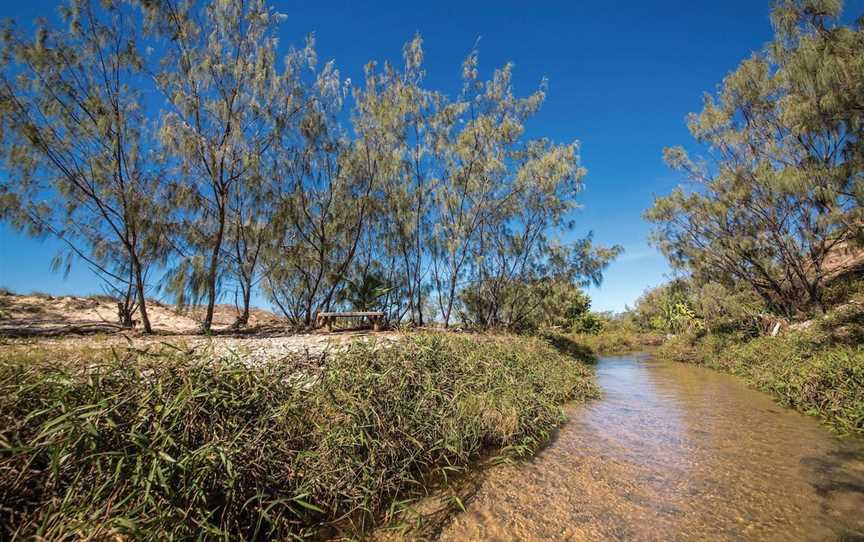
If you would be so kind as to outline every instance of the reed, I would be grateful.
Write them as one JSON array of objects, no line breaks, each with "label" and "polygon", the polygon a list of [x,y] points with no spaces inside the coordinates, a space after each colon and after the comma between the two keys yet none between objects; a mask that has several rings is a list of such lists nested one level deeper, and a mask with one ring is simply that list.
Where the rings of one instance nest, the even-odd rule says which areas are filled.
[{"label": "reed", "polygon": [[536,338],[463,338],[440,334],[407,335],[395,347],[355,343],[345,353],[315,357],[307,355],[249,367],[240,356],[226,361],[172,347],[149,351],[130,349],[88,351],[83,359],[37,348],[0,355],[0,533],[0,538],[187,539],[191,538],[282,539],[322,536],[335,525],[356,534],[367,530],[391,504],[422,493],[429,480],[462,471],[474,459],[493,448],[515,455],[526,455],[543,443],[562,420],[560,403],[596,395],[590,368]]}]

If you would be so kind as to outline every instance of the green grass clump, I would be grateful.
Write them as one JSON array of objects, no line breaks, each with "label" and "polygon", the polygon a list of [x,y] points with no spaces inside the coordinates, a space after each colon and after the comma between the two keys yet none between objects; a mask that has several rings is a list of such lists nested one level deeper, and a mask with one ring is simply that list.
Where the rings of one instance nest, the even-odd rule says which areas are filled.
[{"label": "green grass clump", "polygon": [[585,345],[599,355],[606,354],[613,354],[631,352],[641,349],[643,346],[638,335],[625,330],[609,330],[594,334],[576,334],[572,335],[572,339],[577,342]]},{"label": "green grass clump", "polygon": [[560,403],[596,395],[589,368],[537,338],[461,338],[439,335],[419,335],[406,338],[391,348],[356,343],[345,353],[317,360],[303,357],[248,368],[241,360],[221,361],[168,348],[155,353],[135,350],[93,352],[86,363],[61,360],[35,348],[28,353],[0,354],[0,538],[186,539],[191,538],[281,539],[321,535],[326,525],[361,533],[392,503],[418,494],[429,480],[459,471],[489,448],[503,448],[517,455],[534,451],[562,420]]},{"label": "green grass clump", "polygon": [[611,355],[640,351],[662,344],[663,338],[660,334],[641,332],[626,326],[610,326],[596,333],[548,333],[546,338],[558,336],[558,340],[565,340],[575,345],[592,356]]},{"label": "green grass clump", "polygon": [[772,395],[782,404],[821,418],[837,432],[864,434],[864,349],[863,345],[833,342],[817,333],[802,333],[790,332],[781,336],[750,339],[734,335],[679,336],[663,345],[656,355],[669,359],[696,363],[737,375],[754,387]]}]

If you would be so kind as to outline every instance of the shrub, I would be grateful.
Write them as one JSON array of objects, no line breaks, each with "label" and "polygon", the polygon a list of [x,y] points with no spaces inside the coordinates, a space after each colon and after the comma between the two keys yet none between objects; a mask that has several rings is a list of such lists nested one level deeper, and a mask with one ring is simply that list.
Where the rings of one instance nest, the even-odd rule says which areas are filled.
[{"label": "shrub", "polygon": [[602,332],[607,323],[608,319],[594,312],[587,311],[582,314],[573,320],[571,329],[573,333],[595,335]]},{"label": "shrub", "polygon": [[424,335],[404,339],[397,348],[354,343],[345,353],[316,360],[307,356],[249,367],[239,359],[219,361],[178,350],[90,352],[86,364],[58,358],[63,354],[36,349],[0,355],[0,520],[0,537],[60,539],[87,533],[95,538],[165,539],[202,537],[275,538],[310,535],[339,518],[348,518],[351,529],[362,531],[391,501],[415,494],[428,478],[459,471],[486,449],[505,447],[509,454],[526,454],[545,441],[562,418],[559,403],[596,394],[589,369],[538,339],[470,338]]}]

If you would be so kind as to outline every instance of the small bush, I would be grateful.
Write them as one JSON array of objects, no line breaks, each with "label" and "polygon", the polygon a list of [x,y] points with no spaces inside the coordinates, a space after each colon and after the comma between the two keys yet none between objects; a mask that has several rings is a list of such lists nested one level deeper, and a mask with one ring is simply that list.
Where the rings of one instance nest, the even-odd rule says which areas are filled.
[{"label": "small bush", "polygon": [[310,535],[339,518],[359,532],[393,500],[416,494],[428,478],[459,471],[486,449],[504,447],[518,456],[536,448],[562,419],[559,403],[595,395],[590,369],[538,339],[483,339],[421,334],[404,340],[396,347],[355,344],[344,354],[319,360],[299,358],[250,368],[238,360],[221,361],[168,349],[157,353],[136,351],[90,353],[86,364],[57,360],[59,354],[32,349],[0,360],[0,538],[74,539],[84,534],[97,539],[244,538],[285,538]]},{"label": "small bush", "polygon": [[595,335],[601,333],[608,324],[608,319],[606,319],[596,313],[588,311],[583,313],[572,321],[571,332],[578,334],[582,334]]}]

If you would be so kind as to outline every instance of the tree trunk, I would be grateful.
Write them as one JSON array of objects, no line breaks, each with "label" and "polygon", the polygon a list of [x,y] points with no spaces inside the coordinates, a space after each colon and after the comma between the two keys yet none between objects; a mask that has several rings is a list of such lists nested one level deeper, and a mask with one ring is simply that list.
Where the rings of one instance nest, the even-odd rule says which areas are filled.
[{"label": "tree trunk", "polygon": [[417,306],[418,322],[418,326],[421,327],[424,325],[422,307],[422,293],[418,284],[417,291]]},{"label": "tree trunk", "polygon": [[225,210],[224,205],[220,205],[219,213],[219,225],[212,252],[207,284],[208,294],[208,303],[207,310],[202,327],[203,331],[208,332],[212,326],[216,297],[216,284],[218,273],[218,265],[224,233],[225,223]]},{"label": "tree trunk", "polygon": [[240,285],[243,292],[243,310],[241,314],[237,319],[236,323],[238,327],[247,325],[249,320],[250,312],[251,284]]},{"label": "tree trunk", "polygon": [[456,285],[456,279],[458,275],[454,273],[450,280],[450,284],[448,300],[446,312],[445,317],[445,328],[448,328],[454,302]]},{"label": "tree trunk", "polygon": [[313,301],[311,295],[307,300],[305,304],[304,313],[304,323],[306,328],[310,328],[312,323],[312,319]]},{"label": "tree trunk", "polygon": [[147,311],[145,296],[145,288],[142,275],[140,262],[137,256],[133,255],[132,260],[133,269],[135,277],[135,283],[139,304],[139,309],[144,332],[151,335],[153,332]]}]

